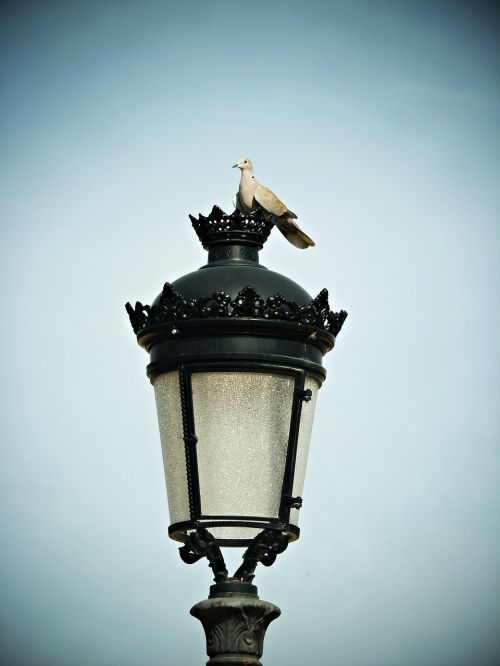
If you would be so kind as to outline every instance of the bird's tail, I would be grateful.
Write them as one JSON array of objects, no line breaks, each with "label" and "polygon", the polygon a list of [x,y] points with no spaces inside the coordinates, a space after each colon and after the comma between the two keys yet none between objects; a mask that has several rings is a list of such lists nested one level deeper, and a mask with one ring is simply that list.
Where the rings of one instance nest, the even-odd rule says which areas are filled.
[{"label": "bird's tail", "polygon": [[311,246],[315,246],[314,241],[302,231],[296,223],[290,217],[276,218],[276,225],[280,231],[291,244],[300,249],[305,249]]}]

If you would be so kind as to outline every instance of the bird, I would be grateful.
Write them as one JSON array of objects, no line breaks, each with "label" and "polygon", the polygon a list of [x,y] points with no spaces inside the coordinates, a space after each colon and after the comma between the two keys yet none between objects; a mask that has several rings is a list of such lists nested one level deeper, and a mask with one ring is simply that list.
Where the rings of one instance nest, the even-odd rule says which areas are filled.
[{"label": "bird", "polygon": [[276,226],[289,242],[296,247],[302,249],[315,245],[314,241],[302,231],[294,221],[297,217],[272,191],[257,182],[253,174],[253,166],[251,160],[247,158],[242,158],[232,166],[241,170],[239,189],[235,197],[235,208],[244,213],[250,213],[260,208],[271,215]]}]

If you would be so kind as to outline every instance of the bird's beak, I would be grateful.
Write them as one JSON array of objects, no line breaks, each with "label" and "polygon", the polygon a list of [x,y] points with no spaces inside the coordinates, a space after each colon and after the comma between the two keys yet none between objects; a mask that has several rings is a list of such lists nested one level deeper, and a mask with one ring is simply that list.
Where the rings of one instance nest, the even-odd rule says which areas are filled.
[{"label": "bird's beak", "polygon": [[233,165],[232,168],[234,168],[238,167],[238,163],[237,163]]}]

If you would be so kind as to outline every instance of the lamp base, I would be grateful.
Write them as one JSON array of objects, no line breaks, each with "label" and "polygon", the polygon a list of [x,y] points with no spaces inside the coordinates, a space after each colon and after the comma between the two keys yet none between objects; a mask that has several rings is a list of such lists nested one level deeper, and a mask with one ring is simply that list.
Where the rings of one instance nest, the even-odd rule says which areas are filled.
[{"label": "lamp base", "polygon": [[231,580],[211,586],[209,598],[196,604],[189,613],[201,621],[206,635],[207,653],[210,658],[206,666],[262,666],[260,661],[263,651],[264,636],[269,624],[282,613],[277,606],[259,599],[256,587],[250,584]]}]

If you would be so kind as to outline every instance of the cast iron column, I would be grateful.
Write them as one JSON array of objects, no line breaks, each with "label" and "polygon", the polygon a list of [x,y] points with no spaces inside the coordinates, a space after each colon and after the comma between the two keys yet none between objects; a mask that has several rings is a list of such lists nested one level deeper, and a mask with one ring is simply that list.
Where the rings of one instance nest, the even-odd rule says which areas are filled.
[{"label": "cast iron column", "polygon": [[257,594],[257,588],[252,584],[229,581],[211,586],[209,598],[196,604],[189,613],[202,622],[206,635],[207,654],[210,658],[206,666],[262,666],[260,661],[263,651],[263,643],[266,630],[270,623],[281,614],[280,608],[270,603],[260,600]]}]

